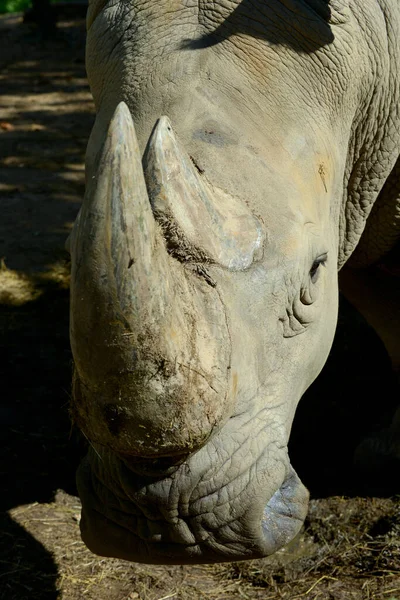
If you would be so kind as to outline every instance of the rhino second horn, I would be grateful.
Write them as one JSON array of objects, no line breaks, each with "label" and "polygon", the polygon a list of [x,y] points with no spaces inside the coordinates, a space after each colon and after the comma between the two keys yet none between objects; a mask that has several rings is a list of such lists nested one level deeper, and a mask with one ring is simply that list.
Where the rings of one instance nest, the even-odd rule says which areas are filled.
[{"label": "rhino second horn", "polygon": [[155,221],[147,193],[133,121],[126,104],[120,103],[109,125],[105,142],[100,154],[95,176],[88,184],[85,199],[71,237],[71,260],[72,264],[70,337],[75,366],[72,411],[78,424],[90,440],[109,447],[123,455],[146,456],[172,455],[189,452],[203,444],[227,412],[227,376],[230,357],[230,347],[223,307],[217,294],[202,282],[185,273],[184,266],[169,255],[159,226]]},{"label": "rhino second horn", "polygon": [[169,119],[165,116],[160,118],[152,134],[144,159],[144,170],[150,199],[155,216],[163,228],[167,243],[172,240],[173,251],[179,259],[179,245],[182,244],[182,255],[185,259],[192,254],[194,258],[215,263],[234,271],[246,269],[261,256],[264,240],[264,231],[259,221],[242,201],[207,183],[204,176],[199,176],[190,157],[182,148],[173,131]]}]

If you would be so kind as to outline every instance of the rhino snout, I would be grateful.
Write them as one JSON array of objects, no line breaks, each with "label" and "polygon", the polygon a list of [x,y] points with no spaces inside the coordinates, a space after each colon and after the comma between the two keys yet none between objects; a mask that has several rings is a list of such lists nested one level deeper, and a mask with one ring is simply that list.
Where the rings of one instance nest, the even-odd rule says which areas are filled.
[{"label": "rhino snout", "polygon": [[[169,470],[169,474],[138,474],[137,470],[132,472],[126,462],[104,451],[100,451],[101,459],[92,451],[78,470],[78,487],[83,506],[82,510],[81,531],[84,542],[96,554],[151,564],[189,564],[230,561],[258,558],[272,554],[291,541],[299,532],[307,512],[308,493],[288,462],[284,463],[284,456],[277,457],[276,469],[271,468],[274,462],[270,460],[269,478],[257,466],[257,461],[244,473],[234,473],[216,458],[209,460],[214,453],[206,446],[193,457]],[[258,460],[262,463],[266,457],[260,456]]]}]

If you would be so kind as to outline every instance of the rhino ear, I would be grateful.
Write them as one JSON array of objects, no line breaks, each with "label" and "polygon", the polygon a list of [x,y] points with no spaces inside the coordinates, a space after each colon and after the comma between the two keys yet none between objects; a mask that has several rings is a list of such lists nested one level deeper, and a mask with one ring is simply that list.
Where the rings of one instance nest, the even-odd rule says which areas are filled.
[{"label": "rhino ear", "polygon": [[203,177],[199,175],[187,153],[182,149],[172,129],[171,123],[167,117],[162,117],[158,122],[150,139],[144,158],[144,170],[149,197],[155,217],[163,229],[169,251],[182,261],[199,260],[218,264],[231,270],[245,270],[261,255],[264,239],[264,233],[261,224],[244,203],[220,190],[211,187]]}]

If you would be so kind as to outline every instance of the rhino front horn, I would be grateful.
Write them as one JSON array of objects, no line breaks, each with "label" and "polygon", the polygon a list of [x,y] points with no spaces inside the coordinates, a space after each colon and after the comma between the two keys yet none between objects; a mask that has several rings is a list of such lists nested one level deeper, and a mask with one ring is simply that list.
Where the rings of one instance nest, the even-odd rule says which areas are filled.
[{"label": "rhino front horn", "polygon": [[70,241],[72,268],[71,291],[71,343],[75,366],[72,411],[78,424],[91,441],[108,446],[125,455],[152,457],[188,453],[201,446],[229,414],[232,400],[227,391],[230,368],[230,345],[223,306],[215,290],[167,252],[162,230],[155,220],[148,197],[133,121],[127,105],[120,103],[110,123],[104,145],[99,154],[96,174],[88,183],[84,202]]}]

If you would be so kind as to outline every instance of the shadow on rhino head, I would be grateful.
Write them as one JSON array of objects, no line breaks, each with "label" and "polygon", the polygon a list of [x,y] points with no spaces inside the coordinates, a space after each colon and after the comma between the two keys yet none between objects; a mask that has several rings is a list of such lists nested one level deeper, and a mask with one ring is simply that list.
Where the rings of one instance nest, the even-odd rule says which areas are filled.
[{"label": "shadow on rhino head", "polygon": [[[85,200],[69,241],[72,263],[70,335],[75,365],[72,412],[92,447],[77,476],[83,507],[81,533],[88,546],[99,554],[150,563],[189,563],[239,560],[269,555],[290,541],[300,529],[307,511],[308,493],[291,466],[286,448],[297,403],[321,370],[330,350],[337,320],[338,270],[359,243],[368,214],[397,158],[392,141],[396,94],[391,85],[395,62],[383,20],[374,19],[375,50],[365,37],[376,6],[372,0],[363,8],[342,2],[275,2],[173,3],[133,0],[128,3],[93,2],[88,13],[87,70],[98,113],[87,150]],[[386,78],[376,78],[377,59],[389,70]],[[387,111],[374,106],[372,88]],[[398,28],[400,11],[393,6]]]},{"label": "shadow on rhino head", "polygon": [[215,29],[207,32],[197,38],[188,38],[182,42],[181,49],[200,49],[216,45],[237,35],[246,35],[266,42],[271,45],[287,46],[298,52],[307,53],[313,52],[333,42],[334,36],[331,25],[339,20],[343,21],[347,17],[343,2],[337,2],[333,12],[329,2],[307,1],[300,2],[291,0],[279,2],[259,2],[255,4],[252,0],[242,0],[225,5],[220,4],[221,17],[217,22]]}]

